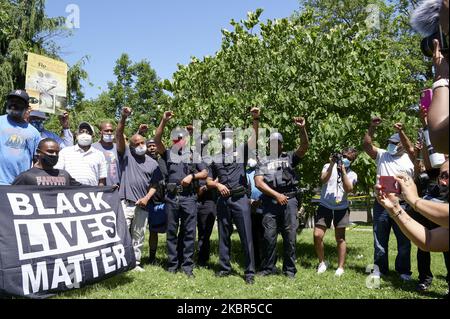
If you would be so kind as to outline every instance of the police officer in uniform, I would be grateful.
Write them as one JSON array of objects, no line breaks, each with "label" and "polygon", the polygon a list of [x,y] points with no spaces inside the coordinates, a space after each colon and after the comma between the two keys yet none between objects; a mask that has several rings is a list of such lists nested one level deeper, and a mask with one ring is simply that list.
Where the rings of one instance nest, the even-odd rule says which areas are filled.
[{"label": "police officer in uniform", "polygon": [[165,162],[157,152],[156,142],[153,138],[146,141],[147,149],[147,155],[154,159],[157,162],[163,177],[163,179],[158,183],[155,194],[152,198],[147,208],[149,214],[148,221],[150,234],[149,237],[149,264],[156,264],[156,255],[158,244],[158,233],[166,233],[167,229],[167,216],[165,210],[165,182],[167,178],[167,170]]},{"label": "police officer in uniform", "polygon": [[276,248],[278,231],[282,233],[284,254],[283,267],[283,274],[290,278],[294,278],[297,271],[295,264],[296,258],[296,241],[298,224],[297,217],[299,203],[298,199],[299,191],[297,187],[298,183],[298,179],[294,169],[307,152],[309,145],[307,133],[305,127],[306,123],[305,118],[294,118],[294,123],[300,130],[301,146],[294,152],[283,152],[283,138],[281,134],[275,133],[271,135],[271,146],[276,142],[278,150],[273,150],[269,156],[262,160],[255,173],[255,183],[258,189],[263,193],[262,198],[264,235],[264,256],[262,264],[262,270],[259,275],[266,276],[271,275],[276,273]]},{"label": "police officer in uniform", "polygon": [[219,196],[217,207],[219,235],[219,258],[220,270],[216,275],[220,277],[225,277],[231,275],[231,266],[230,262],[231,248],[231,237],[233,230],[233,221],[237,228],[244,253],[245,259],[245,280],[247,284],[254,284],[255,270],[254,253],[252,236],[250,202],[248,194],[249,184],[246,174],[246,169],[249,151],[256,149],[259,124],[260,110],[254,107],[251,111],[253,119],[253,133],[248,143],[243,145],[234,153],[233,131],[229,129],[222,130],[223,148],[222,153],[214,157],[210,167],[210,173],[207,180],[208,188],[217,189]]},{"label": "police officer in uniform", "polygon": [[[168,271],[174,273],[180,268],[189,277],[193,277],[194,260],[193,259],[195,247],[197,212],[197,190],[195,186],[199,180],[206,179],[208,175],[208,171],[205,164],[194,158],[187,144],[189,135],[186,130],[179,131],[172,135],[173,146],[167,150],[162,142],[162,136],[166,125],[174,116],[173,112],[168,111],[164,113],[162,120],[156,132],[155,141],[158,152],[166,163],[167,171],[165,207],[168,221],[167,230],[168,264]],[[182,258],[179,258],[179,247],[182,242]],[[178,235],[178,228],[181,220],[180,232]],[[180,234],[183,238],[177,238]]]},{"label": "police officer in uniform", "polygon": [[[199,182],[198,203],[198,216],[197,220],[198,240],[198,257],[197,264],[201,267],[206,267],[210,258],[210,239],[217,216],[217,204],[218,194],[216,189],[208,189],[205,179]],[[203,153],[204,147],[209,143],[208,139],[203,137],[201,148]]]}]

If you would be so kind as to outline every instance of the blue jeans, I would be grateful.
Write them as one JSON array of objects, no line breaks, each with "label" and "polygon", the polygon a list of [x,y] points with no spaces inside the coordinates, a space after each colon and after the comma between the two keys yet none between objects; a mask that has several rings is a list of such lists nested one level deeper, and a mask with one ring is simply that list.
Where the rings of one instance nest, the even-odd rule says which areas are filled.
[{"label": "blue jeans", "polygon": [[385,275],[389,270],[388,251],[388,247],[391,228],[393,228],[397,241],[397,249],[398,251],[395,263],[395,270],[400,274],[411,275],[411,244],[409,239],[404,235],[399,227],[389,216],[388,212],[376,200],[373,211],[374,215],[373,221],[374,235],[374,264],[378,266],[381,273]]}]

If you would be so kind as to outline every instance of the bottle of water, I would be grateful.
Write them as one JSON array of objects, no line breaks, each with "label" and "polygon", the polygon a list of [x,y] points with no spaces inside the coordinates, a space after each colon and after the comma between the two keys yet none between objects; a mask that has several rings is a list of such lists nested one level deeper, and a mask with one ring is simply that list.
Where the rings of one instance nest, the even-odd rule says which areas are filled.
[{"label": "bottle of water", "polygon": [[423,132],[429,156],[430,162],[433,168],[440,168],[445,161],[445,157],[444,154],[438,153],[435,150],[431,142],[428,127],[425,127]]}]

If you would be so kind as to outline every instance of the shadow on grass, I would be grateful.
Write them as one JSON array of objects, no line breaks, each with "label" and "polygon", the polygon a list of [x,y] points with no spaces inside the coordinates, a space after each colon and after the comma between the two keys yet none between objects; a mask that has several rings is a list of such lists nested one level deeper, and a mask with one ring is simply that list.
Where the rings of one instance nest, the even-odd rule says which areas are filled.
[{"label": "shadow on grass", "polygon": [[[387,275],[382,278],[384,281],[389,282],[392,286],[394,288],[400,290],[414,293],[418,293],[416,289],[416,287],[419,281],[417,280],[413,280],[406,282],[400,279],[399,274],[395,273],[397,272],[390,271]],[[427,291],[420,293],[424,296],[426,296],[430,298],[440,299],[444,298],[445,294],[436,292],[437,291]]]},{"label": "shadow on grass", "polygon": [[[303,268],[317,268],[318,260],[315,250],[314,243],[299,242],[297,239],[296,250],[297,263]],[[245,270],[245,263],[242,245],[239,239],[240,238],[232,237],[231,258],[231,263],[238,263],[241,268]],[[338,257],[336,245],[332,245],[324,242],[324,250],[327,260],[332,260],[337,262]],[[278,238],[277,249],[277,260],[282,262],[283,256],[283,242],[280,234]],[[364,249],[357,247],[347,247],[347,255],[358,255],[364,253]],[[218,249],[219,243],[217,239],[213,239],[211,242],[211,256],[216,256],[218,259]],[[209,266],[216,271],[220,270],[219,263],[210,261]],[[351,268],[355,269],[357,272],[365,274],[366,268],[353,266]]]},{"label": "shadow on grass", "polygon": [[60,293],[55,296],[60,297],[64,296],[65,298],[70,297],[77,297],[81,294],[82,296],[87,295],[92,292],[100,288],[101,289],[113,290],[118,288],[121,286],[126,285],[134,281],[131,277],[126,274],[128,273],[123,273],[110,278],[105,280],[99,283],[89,285],[78,289]]}]

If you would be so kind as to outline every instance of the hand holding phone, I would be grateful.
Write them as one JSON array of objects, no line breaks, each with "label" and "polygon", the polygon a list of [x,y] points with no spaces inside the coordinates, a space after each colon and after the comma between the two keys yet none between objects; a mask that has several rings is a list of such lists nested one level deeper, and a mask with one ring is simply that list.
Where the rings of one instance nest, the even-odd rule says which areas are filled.
[{"label": "hand holding phone", "polygon": [[431,89],[427,89],[422,92],[420,103],[420,107],[426,112],[428,113],[428,111],[431,105],[433,96],[433,90]]},{"label": "hand holding phone", "polygon": [[401,194],[401,189],[399,184],[395,179],[393,176],[380,176],[379,183],[382,188],[382,190],[384,193],[388,193]]}]

